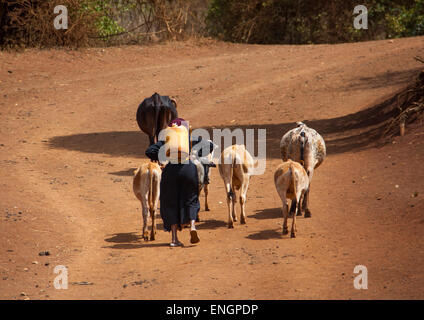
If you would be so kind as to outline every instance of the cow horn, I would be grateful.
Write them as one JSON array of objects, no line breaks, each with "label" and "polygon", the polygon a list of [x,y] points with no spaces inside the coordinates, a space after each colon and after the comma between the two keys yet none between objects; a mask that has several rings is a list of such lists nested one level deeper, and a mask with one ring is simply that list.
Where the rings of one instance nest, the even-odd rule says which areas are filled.
[{"label": "cow horn", "polygon": [[177,103],[175,99],[171,99],[171,101],[174,105],[176,109],[177,107]]}]

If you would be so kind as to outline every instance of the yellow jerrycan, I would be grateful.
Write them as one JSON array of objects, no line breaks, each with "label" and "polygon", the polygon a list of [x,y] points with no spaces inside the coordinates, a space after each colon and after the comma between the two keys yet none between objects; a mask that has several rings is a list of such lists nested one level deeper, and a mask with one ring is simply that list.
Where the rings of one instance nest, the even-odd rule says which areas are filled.
[{"label": "yellow jerrycan", "polygon": [[174,124],[173,126],[165,129],[163,133],[165,137],[165,141],[166,155],[167,159],[172,163],[181,163],[187,161],[189,156],[190,151],[189,144],[189,133],[186,127],[182,125],[180,126]]}]

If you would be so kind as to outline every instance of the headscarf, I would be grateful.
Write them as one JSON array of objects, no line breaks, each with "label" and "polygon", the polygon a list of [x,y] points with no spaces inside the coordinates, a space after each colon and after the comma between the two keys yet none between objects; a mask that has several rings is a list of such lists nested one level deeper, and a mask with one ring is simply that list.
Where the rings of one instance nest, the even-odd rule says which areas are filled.
[{"label": "headscarf", "polygon": [[187,131],[190,132],[189,129],[189,125],[187,121],[182,118],[177,118],[173,120],[169,123],[169,125],[167,126],[171,127],[175,125],[179,126],[184,125],[182,126],[186,127]]}]

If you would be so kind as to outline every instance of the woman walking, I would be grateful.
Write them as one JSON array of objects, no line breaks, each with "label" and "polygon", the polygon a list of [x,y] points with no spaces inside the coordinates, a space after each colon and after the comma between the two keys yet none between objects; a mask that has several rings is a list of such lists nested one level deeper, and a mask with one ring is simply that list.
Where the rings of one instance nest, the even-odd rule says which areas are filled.
[{"label": "woman walking", "polygon": [[[181,231],[184,225],[190,224],[190,243],[196,243],[200,242],[195,225],[200,208],[199,197],[199,185],[197,169],[194,163],[188,159],[188,155],[182,159],[178,158],[177,162],[171,161],[165,166],[162,172],[162,176],[160,186],[160,212],[164,226],[164,230],[172,233],[171,247],[175,247],[184,245],[178,239],[177,231]],[[160,149],[165,145],[165,141],[160,141],[150,146],[146,151],[146,156],[153,161],[162,161],[165,159],[159,159]],[[184,126],[189,133],[189,128],[185,119],[177,118],[170,123],[168,127],[179,127]],[[202,139],[192,139],[190,145],[193,146],[200,142]],[[212,152],[214,145],[210,141],[210,148],[209,152]],[[206,156],[201,154],[202,149],[199,156]],[[187,138],[191,139],[188,133]]]}]

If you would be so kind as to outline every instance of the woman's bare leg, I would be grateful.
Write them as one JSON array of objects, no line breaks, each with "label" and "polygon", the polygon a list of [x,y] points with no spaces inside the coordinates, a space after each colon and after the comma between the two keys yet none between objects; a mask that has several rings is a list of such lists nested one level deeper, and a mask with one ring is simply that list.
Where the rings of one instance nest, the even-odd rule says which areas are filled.
[{"label": "woman's bare leg", "polygon": [[172,225],[171,227],[172,241],[170,245],[173,246],[179,246],[183,244],[178,240],[177,231],[177,225]]}]

